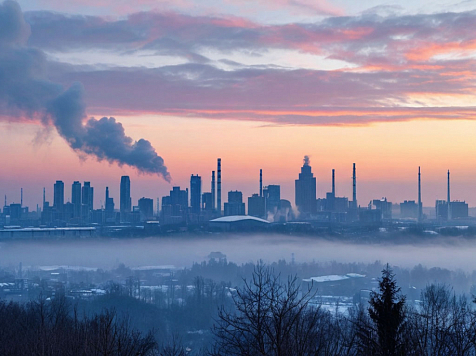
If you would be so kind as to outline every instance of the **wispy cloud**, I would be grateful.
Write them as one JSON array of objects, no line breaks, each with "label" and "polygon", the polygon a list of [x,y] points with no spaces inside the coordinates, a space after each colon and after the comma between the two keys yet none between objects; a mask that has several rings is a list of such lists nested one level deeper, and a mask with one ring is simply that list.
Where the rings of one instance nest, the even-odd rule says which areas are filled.
[{"label": "wispy cloud", "polygon": [[[83,50],[133,54],[148,51],[157,56],[177,56],[185,59],[188,63],[153,68],[113,66],[103,67],[71,65],[49,61],[48,67],[51,78],[66,85],[79,80],[86,87],[86,101],[95,112],[101,111],[167,114],[220,119],[254,120],[285,124],[320,125],[360,125],[380,121],[394,121],[424,119],[475,119],[473,106],[476,41],[474,27],[476,12],[447,13],[419,15],[400,15],[396,12],[381,13],[373,11],[357,16],[334,16],[315,23],[298,23],[282,25],[264,25],[239,17],[193,16],[176,13],[144,12],[131,14],[118,20],[44,12],[29,12],[26,19],[31,25],[30,45],[48,52],[63,52]],[[280,68],[266,62],[266,57],[272,49],[308,54],[320,58],[343,61],[352,65],[338,70],[315,70],[300,68],[298,63],[294,67]],[[235,57],[236,52],[242,56],[262,56],[261,66],[245,66]],[[210,59],[210,51],[222,59]],[[289,1],[284,0],[277,5],[289,5]]]}]

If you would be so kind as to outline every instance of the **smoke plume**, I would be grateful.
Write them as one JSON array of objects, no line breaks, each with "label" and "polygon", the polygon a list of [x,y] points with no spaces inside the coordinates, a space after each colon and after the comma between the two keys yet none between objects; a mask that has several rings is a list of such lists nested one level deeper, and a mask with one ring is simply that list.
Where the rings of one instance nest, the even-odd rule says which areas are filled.
[{"label": "smoke plume", "polygon": [[30,27],[24,20],[20,7],[15,1],[6,1],[0,4],[0,115],[16,118],[40,119],[46,127],[54,126],[58,132],[76,152],[94,156],[99,160],[106,160],[111,163],[123,164],[135,167],[140,173],[151,174],[156,174],[170,182],[170,176],[162,158],[158,156],[154,148],[149,141],[142,139],[135,141],[126,135],[123,126],[113,118],[104,117],[99,120],[92,118],[86,121],[86,108],[83,98],[83,86],[77,82],[65,91],[62,86],[47,79],[47,62],[46,57],[42,51],[27,46],[27,42],[30,32]]}]

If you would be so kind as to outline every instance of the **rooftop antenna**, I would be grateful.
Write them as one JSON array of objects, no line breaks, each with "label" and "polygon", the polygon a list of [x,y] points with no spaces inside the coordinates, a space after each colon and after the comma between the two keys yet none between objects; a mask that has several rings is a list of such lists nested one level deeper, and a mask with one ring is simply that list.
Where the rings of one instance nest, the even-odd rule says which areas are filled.
[{"label": "rooftop antenna", "polygon": [[23,207],[23,188],[21,188],[21,207]]}]

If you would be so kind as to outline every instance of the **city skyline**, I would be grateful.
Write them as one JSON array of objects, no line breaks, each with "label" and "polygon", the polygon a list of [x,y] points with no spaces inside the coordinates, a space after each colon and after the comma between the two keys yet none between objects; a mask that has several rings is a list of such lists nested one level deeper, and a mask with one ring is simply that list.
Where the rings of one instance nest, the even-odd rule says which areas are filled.
[{"label": "city skyline", "polygon": [[[255,6],[264,11],[250,11],[246,2],[231,1],[226,4],[198,3],[188,0],[175,4],[161,1],[125,2],[71,2],[22,0],[17,3],[0,3],[2,14],[15,14],[21,31],[2,34],[0,69],[8,67],[16,55],[34,55],[41,65],[19,69],[33,76],[6,81],[10,87],[0,86],[0,167],[0,191],[8,194],[9,202],[17,201],[21,186],[24,190],[25,204],[32,206],[42,201],[42,188],[58,179],[65,182],[90,181],[101,192],[109,185],[112,197],[118,197],[117,177],[128,175],[134,183],[133,201],[145,196],[164,197],[172,186],[188,186],[190,173],[208,177],[218,155],[224,161],[223,201],[228,190],[241,190],[245,197],[257,192],[255,177],[262,168],[265,184],[280,184],[282,197],[293,202],[295,173],[304,154],[311,157],[319,198],[330,190],[331,170],[336,169],[337,194],[351,198],[351,164],[358,163],[358,201],[363,202],[386,196],[392,202],[416,198],[415,167],[422,166],[423,182],[422,201],[427,206],[446,197],[445,171],[452,171],[452,197],[476,207],[476,165],[471,154],[474,147],[471,134],[476,131],[472,72],[474,67],[474,5],[456,2],[404,1],[393,7],[381,1],[363,1],[358,4],[320,1],[273,2],[261,0]],[[112,151],[98,139],[113,131],[120,150]],[[60,101],[73,98],[77,111],[64,113]],[[23,89],[29,94],[17,97],[11,86]],[[95,194],[95,203],[98,207],[102,198]],[[144,159],[135,159],[139,151]]]},{"label": "city skyline", "polygon": [[[310,157],[306,155],[302,160],[301,173],[297,173],[294,186],[292,197],[280,193],[282,184],[268,183],[263,179],[263,171],[261,168],[255,183],[257,189],[249,194],[235,188],[228,189],[222,193],[221,206],[222,213],[225,212],[223,204],[229,202],[225,197],[231,193],[238,192],[242,195],[243,202],[246,207],[246,215],[248,215],[248,203],[246,203],[247,198],[254,196],[265,197],[269,188],[277,187],[279,196],[283,199],[288,201],[296,212],[298,211],[298,200],[308,197],[310,201],[301,206],[300,212],[315,214],[316,210],[316,198],[317,200],[317,211],[319,211],[319,200],[339,197],[347,199],[347,205],[350,210],[354,209],[358,207],[365,208],[375,200],[383,199],[397,205],[407,201],[413,201],[418,202],[420,193],[419,190],[424,191],[424,178],[421,180],[421,167],[418,167],[414,184],[416,185],[416,195],[407,197],[401,200],[393,201],[385,195],[381,196],[375,196],[368,200],[358,200],[358,194],[354,195],[359,187],[359,182],[356,178],[355,184],[357,189],[354,189],[354,178],[350,177],[351,194],[347,195],[341,193],[342,190],[338,188],[335,169],[331,169],[331,179],[328,189],[322,188],[326,191],[321,195],[317,193],[315,198],[310,194],[303,194],[301,186],[298,187],[298,182],[304,177],[305,184],[310,185],[308,189],[312,190],[317,181],[311,164]],[[94,193],[90,193],[93,198],[93,202],[96,209],[106,209],[106,201],[109,196],[116,205],[116,211],[121,212],[121,217],[124,212],[131,212],[133,207],[138,206],[139,200],[146,197],[157,202],[153,204],[156,214],[160,209],[159,201],[164,198],[167,194],[155,196],[150,192],[143,194],[134,193],[134,189],[131,188],[131,181],[129,176],[121,176],[119,180],[118,190],[113,183],[104,187],[105,194],[99,193],[94,199]],[[37,205],[41,211],[45,200],[52,207],[61,211],[63,204],[70,203],[76,206],[75,197],[78,193],[74,192],[75,187],[79,187],[79,192],[84,200],[86,185],[93,191],[94,182],[86,181],[82,182],[74,180],[71,185],[61,180],[56,180],[50,195],[46,186],[42,187],[42,201],[32,205],[24,203],[24,187],[20,188],[19,200],[11,199],[5,193],[5,206],[21,203],[22,207],[29,207],[30,211],[34,211]],[[210,204],[213,200],[212,207],[213,212],[218,200],[217,193],[213,194],[214,186],[216,190],[215,169],[209,175],[204,177],[198,174],[191,173],[188,184],[171,186],[170,190],[177,188],[187,190],[188,201],[188,207],[192,213],[198,213],[203,207],[203,194],[210,194]],[[468,203],[466,199],[462,199],[450,197],[450,186],[452,192],[455,187],[450,185],[450,170],[446,170],[445,196],[437,198],[431,202],[427,203],[422,198],[422,206],[426,208],[434,208],[439,201],[464,202]],[[353,175],[357,178],[355,162],[352,171]],[[217,164],[221,168],[221,158],[217,158]],[[145,192],[139,186],[138,192]],[[84,182],[84,186],[81,194],[81,186]],[[117,189],[117,197],[113,194]],[[354,205],[354,201],[357,201],[357,206]],[[135,196],[141,196],[141,198],[135,198]],[[91,201],[88,197],[85,201]],[[319,188],[315,190],[319,193]],[[77,216],[76,211],[73,215]],[[302,172],[306,172],[304,176]]]}]

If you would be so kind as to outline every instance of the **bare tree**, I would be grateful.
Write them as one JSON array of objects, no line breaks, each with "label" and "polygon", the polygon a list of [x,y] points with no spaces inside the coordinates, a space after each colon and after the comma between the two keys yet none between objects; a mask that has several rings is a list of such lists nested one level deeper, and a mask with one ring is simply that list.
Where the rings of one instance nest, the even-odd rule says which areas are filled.
[{"label": "bare tree", "polygon": [[331,333],[326,323],[330,320],[328,312],[324,312],[318,307],[310,307],[309,303],[314,294],[310,288],[301,295],[300,288],[297,277],[290,277],[282,284],[279,275],[275,276],[270,268],[260,263],[256,266],[250,281],[244,280],[244,287],[237,290],[233,298],[236,310],[232,311],[221,309],[217,323],[214,328],[215,341],[213,355],[292,355],[296,356],[330,354],[325,351]]}]

